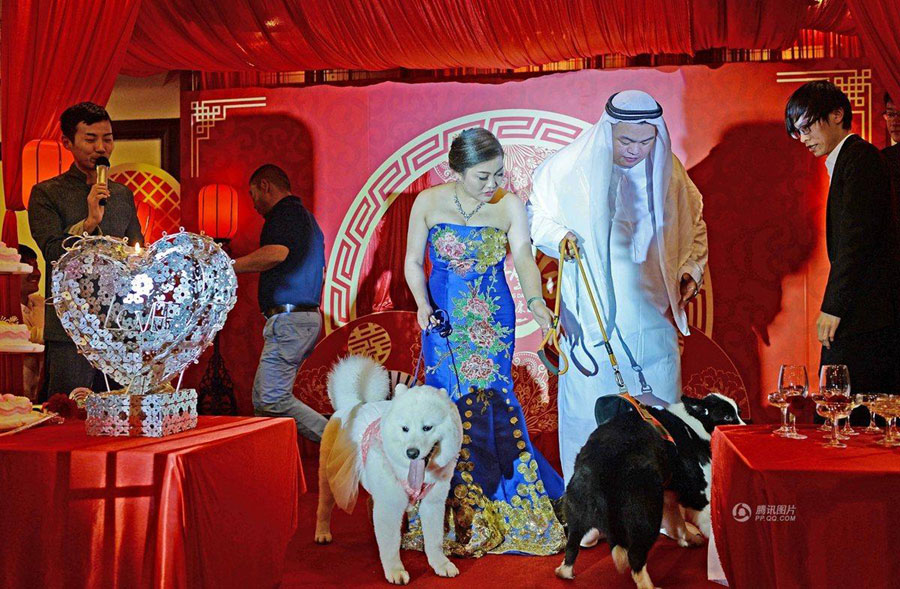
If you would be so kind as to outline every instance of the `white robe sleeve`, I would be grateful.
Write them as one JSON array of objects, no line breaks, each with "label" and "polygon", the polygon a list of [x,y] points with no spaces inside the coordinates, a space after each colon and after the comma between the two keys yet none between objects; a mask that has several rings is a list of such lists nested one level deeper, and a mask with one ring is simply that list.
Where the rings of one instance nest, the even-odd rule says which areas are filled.
[{"label": "white robe sleeve", "polygon": [[542,166],[535,173],[533,181],[532,192],[527,207],[533,244],[544,253],[554,258],[559,258],[559,244],[570,230],[565,226],[558,195],[550,182],[550,171],[546,166]]}]

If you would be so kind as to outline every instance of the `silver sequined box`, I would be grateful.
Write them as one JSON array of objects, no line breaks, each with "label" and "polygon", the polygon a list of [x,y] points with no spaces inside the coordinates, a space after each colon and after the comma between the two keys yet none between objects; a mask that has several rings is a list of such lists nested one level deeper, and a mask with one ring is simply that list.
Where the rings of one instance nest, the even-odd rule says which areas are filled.
[{"label": "silver sequined box", "polygon": [[88,435],[161,437],[195,428],[197,424],[197,394],[195,389],[182,389],[177,392],[167,392],[140,394],[106,393],[94,393],[87,396],[86,403],[87,418],[86,427]]}]

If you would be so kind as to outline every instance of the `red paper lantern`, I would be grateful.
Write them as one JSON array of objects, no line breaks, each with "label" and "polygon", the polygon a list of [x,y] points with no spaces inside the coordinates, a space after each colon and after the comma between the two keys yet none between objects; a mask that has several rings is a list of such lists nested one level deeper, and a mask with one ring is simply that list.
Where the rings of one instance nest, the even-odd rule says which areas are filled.
[{"label": "red paper lantern", "polygon": [[30,140],[23,149],[22,156],[22,198],[23,206],[27,207],[33,185],[56,176],[67,170],[74,160],[72,154],[62,145],[61,141],[50,139]]},{"label": "red paper lantern", "polygon": [[146,200],[141,199],[138,195],[135,195],[137,214],[140,224],[142,233],[147,243],[155,242],[155,237],[151,237],[157,232],[158,208],[154,206]]},{"label": "red paper lantern", "polygon": [[238,228],[238,193],[232,186],[221,184],[213,184],[202,187],[199,194],[199,227],[202,232],[216,239],[228,240],[234,237]]}]

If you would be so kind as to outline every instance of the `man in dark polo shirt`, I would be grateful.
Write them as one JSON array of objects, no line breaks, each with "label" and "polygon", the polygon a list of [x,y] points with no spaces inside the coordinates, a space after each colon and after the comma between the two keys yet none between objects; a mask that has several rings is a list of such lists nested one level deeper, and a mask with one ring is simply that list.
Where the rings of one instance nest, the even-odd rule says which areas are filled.
[{"label": "man in dark polo shirt", "polygon": [[[84,234],[128,237],[129,243],[144,242],[133,194],[126,186],[110,180],[105,184],[98,184],[95,167],[98,158],[111,156],[114,146],[110,116],[103,107],[88,101],[65,109],[60,118],[63,146],[73,154],[74,162],[67,172],[35,185],[32,190],[28,206],[29,225],[33,238],[43,254],[47,265],[44,274],[45,293],[51,293],[52,265],[64,252],[63,241],[70,237]],[[45,356],[48,394],[68,393],[77,387],[88,387],[96,390],[105,389],[102,374],[77,353],[75,345],[65,332],[55,310],[48,310],[45,317]]]},{"label": "man in dark polo shirt", "polygon": [[264,164],[252,174],[249,183],[249,191],[255,208],[265,219],[258,249],[236,260],[234,266],[235,273],[260,272],[258,301],[266,322],[263,332],[264,345],[253,386],[252,399],[256,415],[291,417],[296,421],[299,434],[315,442],[319,442],[327,420],[293,395],[293,385],[302,360],[306,358],[316,342],[323,323],[319,308],[325,267],[323,235],[314,217],[291,192],[290,180],[282,169],[272,164]]}]

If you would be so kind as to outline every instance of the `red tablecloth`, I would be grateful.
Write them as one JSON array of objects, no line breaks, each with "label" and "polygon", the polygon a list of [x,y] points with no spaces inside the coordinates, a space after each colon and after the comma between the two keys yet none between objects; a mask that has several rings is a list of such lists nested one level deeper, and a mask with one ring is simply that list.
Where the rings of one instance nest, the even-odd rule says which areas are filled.
[{"label": "red tablecloth", "polygon": [[87,437],[84,422],[76,421],[57,426],[47,425],[0,439],[0,587],[270,587],[280,582],[286,548],[297,526],[298,493],[305,492],[293,419],[201,417],[197,429],[160,439]]},{"label": "red tablecloth", "polygon": [[856,436],[845,449],[823,448],[822,434],[809,425],[799,430],[810,437],[805,440],[790,440],[771,436],[773,425],[759,426],[734,426],[717,428],[712,439],[712,526],[723,569],[732,588],[824,588],[847,587],[883,588],[900,586],[900,450],[875,446],[875,436]]}]

